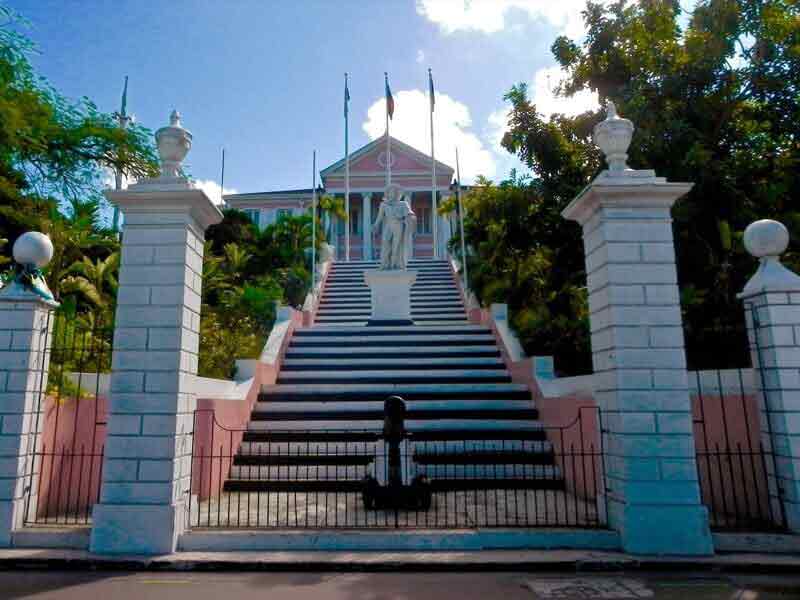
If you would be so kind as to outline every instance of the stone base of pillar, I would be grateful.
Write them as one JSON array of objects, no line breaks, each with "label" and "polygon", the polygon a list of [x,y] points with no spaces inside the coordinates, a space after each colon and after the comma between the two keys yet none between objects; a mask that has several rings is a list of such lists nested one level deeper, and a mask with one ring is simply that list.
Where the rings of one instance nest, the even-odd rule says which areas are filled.
[{"label": "stone base of pillar", "polygon": [[378,270],[364,272],[365,281],[371,291],[371,315],[367,326],[396,325],[412,325],[410,301],[410,289],[416,280],[417,271],[403,270]]},{"label": "stone base of pillar", "polygon": [[714,554],[713,542],[709,529],[709,519],[707,507],[698,505],[677,506],[651,505],[626,505],[613,501],[609,501],[609,518],[611,527],[620,532],[623,551],[633,554],[652,555],[668,555],[705,556]]},{"label": "stone base of pillar", "polygon": [[90,540],[90,552],[98,554],[166,554],[175,552],[178,536],[182,531],[186,517],[183,506],[171,505],[129,505],[97,504],[93,507],[92,516],[93,525]]}]

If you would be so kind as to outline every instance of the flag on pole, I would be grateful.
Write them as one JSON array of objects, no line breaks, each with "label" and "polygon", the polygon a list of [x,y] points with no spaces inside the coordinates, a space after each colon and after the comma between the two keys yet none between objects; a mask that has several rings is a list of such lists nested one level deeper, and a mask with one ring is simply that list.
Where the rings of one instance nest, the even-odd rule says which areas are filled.
[{"label": "flag on pole", "polygon": [[345,77],[344,100],[344,117],[347,118],[349,114],[349,107],[350,95],[348,87],[348,82],[347,73],[345,73]]},{"label": "flag on pole", "polygon": [[127,115],[126,111],[127,107],[127,102],[128,80],[128,76],[125,76],[124,87],[122,96],[121,109],[120,113],[122,117],[126,117]]},{"label": "flag on pole", "polygon": [[434,86],[431,69],[429,67],[428,71],[429,77],[429,88],[430,104],[430,108],[431,112],[434,112],[435,100]]},{"label": "flag on pole", "polygon": [[395,107],[394,101],[388,80],[388,74],[385,73],[385,89],[387,112],[389,119],[393,119],[393,115]]}]

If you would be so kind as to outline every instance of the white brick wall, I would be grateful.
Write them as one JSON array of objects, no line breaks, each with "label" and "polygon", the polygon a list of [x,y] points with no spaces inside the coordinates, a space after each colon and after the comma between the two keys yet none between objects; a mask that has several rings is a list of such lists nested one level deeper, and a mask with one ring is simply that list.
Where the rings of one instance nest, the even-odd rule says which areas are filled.
[{"label": "white brick wall", "polygon": [[[800,296],[794,292],[772,292],[766,291],[743,298],[756,385],[760,393],[762,443],[776,454],[776,477],[770,481],[774,493],[780,491],[783,501],[783,512],[789,528],[795,532],[800,532],[800,342],[796,334],[800,326],[800,306],[796,302]],[[757,310],[758,317],[757,326],[754,326],[752,310]]]},{"label": "white brick wall", "polygon": [[627,186],[622,176],[615,185],[592,184],[563,213],[582,224],[589,296],[591,338],[596,384],[594,397],[602,410],[611,525],[621,531],[625,550],[641,552],[708,553],[712,547],[705,508],[701,505],[694,457],[695,453],[670,209],[671,203],[689,188],[653,179],[652,185]]},{"label": "white brick wall", "polygon": [[[215,214],[210,202],[202,192],[193,190],[176,194],[162,192],[164,206],[154,200],[144,206],[135,193],[121,192],[115,196],[121,199],[126,221],[123,245],[112,370],[110,409],[100,504],[95,507],[91,547],[98,552],[161,552],[173,549],[189,492],[191,440],[196,402],[190,386],[197,372],[202,278],[203,230],[212,221],[200,223],[196,214]],[[148,527],[132,530],[138,522],[146,522]]]},{"label": "white brick wall", "polygon": [[51,308],[31,293],[29,301],[9,301],[0,295],[0,546],[9,546],[11,542],[11,533],[22,526],[26,499],[23,494],[26,475],[30,472],[31,446],[44,423],[44,417],[36,419],[36,412],[42,413],[42,391],[46,389],[50,339],[52,332]]}]

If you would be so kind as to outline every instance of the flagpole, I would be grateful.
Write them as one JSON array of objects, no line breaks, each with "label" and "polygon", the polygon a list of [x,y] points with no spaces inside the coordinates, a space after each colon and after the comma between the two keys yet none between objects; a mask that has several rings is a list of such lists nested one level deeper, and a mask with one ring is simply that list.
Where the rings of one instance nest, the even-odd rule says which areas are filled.
[{"label": "flagpole", "polygon": [[464,210],[461,195],[461,184],[458,149],[456,146],[456,161],[457,183],[456,192],[459,211],[460,236],[462,255],[462,263],[465,300],[469,292],[467,259],[466,256],[464,230]]},{"label": "flagpole", "polygon": [[[389,100],[387,94],[386,103],[386,136],[387,140],[386,161],[386,184],[387,186],[391,184],[391,170],[390,149],[391,147],[389,131]],[[385,80],[386,88],[388,91],[388,73],[385,71]]]},{"label": "flagpole", "polygon": [[226,148],[222,147],[222,154],[221,175],[220,192],[222,205],[225,207],[224,192],[225,162],[225,149]]},{"label": "flagpole", "polygon": [[[120,129],[125,130],[129,123],[130,119],[127,115],[127,99],[128,77],[126,74],[124,81],[124,86],[122,95],[120,112],[116,116]],[[113,215],[113,231],[119,234],[119,220],[120,214],[119,207],[115,204]],[[115,173],[115,190],[119,192],[122,188],[122,179],[123,175],[122,170],[118,168]]]},{"label": "flagpole", "polygon": [[345,105],[344,109],[345,125],[345,210],[346,214],[345,239],[345,260],[350,262],[350,180],[349,157],[349,115],[348,104],[349,100],[348,79],[348,74],[345,72]]},{"label": "flagpole", "polygon": [[429,79],[430,111],[431,156],[432,162],[432,213],[431,217],[433,233],[433,258],[439,258],[438,235],[437,193],[436,170],[436,166],[434,146],[434,105],[435,101],[431,68],[428,69]]},{"label": "flagpole", "polygon": [[313,151],[312,166],[312,263],[311,267],[312,273],[312,284],[311,288],[312,298],[314,298],[316,281],[316,205],[317,201],[316,196],[316,150]]}]

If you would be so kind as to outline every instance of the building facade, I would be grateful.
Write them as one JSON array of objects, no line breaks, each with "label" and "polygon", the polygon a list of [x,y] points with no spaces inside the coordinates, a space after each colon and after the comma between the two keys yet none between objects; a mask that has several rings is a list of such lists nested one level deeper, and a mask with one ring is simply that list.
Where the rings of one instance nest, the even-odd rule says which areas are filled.
[{"label": "building facade", "polygon": [[[345,246],[347,237],[345,228],[349,226],[350,260],[380,259],[380,232],[373,226],[387,182],[386,174],[387,136],[382,136],[350,154],[350,189],[348,213],[348,222],[334,217],[330,223],[326,216],[324,228],[339,260],[345,260],[347,256]],[[390,149],[391,181],[404,189],[406,197],[417,217],[413,256],[419,258],[443,257],[454,226],[453,214],[445,216],[434,214],[432,198],[432,157],[392,137]],[[300,215],[311,206],[313,189],[302,189],[225,195],[224,199],[228,207],[242,210],[262,229],[274,223],[284,215]],[[344,158],[321,170],[321,187],[317,190],[318,197],[323,194],[345,199],[345,162]],[[436,161],[437,206],[454,194],[452,167]],[[437,240],[438,252],[434,252],[434,227],[438,228]]]}]

